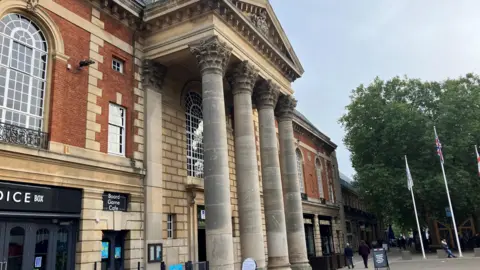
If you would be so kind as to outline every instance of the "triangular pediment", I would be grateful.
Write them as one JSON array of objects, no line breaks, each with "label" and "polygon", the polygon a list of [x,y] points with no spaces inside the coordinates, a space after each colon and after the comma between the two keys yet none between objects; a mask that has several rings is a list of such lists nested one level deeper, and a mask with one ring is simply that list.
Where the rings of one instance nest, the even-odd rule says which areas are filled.
[{"label": "triangular pediment", "polygon": [[304,72],[303,68],[290,43],[287,36],[280,23],[271,5],[268,0],[236,0],[238,1],[233,1],[235,5],[241,12],[265,38],[285,56],[291,63],[298,73],[302,74]]}]

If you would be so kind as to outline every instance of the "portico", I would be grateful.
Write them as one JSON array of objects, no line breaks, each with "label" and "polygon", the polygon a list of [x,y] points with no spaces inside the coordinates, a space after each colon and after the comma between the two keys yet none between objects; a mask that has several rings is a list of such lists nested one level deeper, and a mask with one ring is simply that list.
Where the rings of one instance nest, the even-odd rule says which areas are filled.
[{"label": "portico", "polygon": [[[147,31],[138,53],[146,59],[141,76],[147,78],[142,85],[147,95],[145,113],[147,179],[145,195],[146,206],[145,225],[146,244],[150,242],[149,235],[163,242],[165,262],[169,265],[182,262],[208,260],[212,269],[238,269],[245,258],[254,258],[258,269],[310,269],[307,258],[300,191],[298,186],[292,122],[292,114],[296,104],[290,84],[304,72],[276,18],[268,1],[184,1],[181,6],[175,1],[158,1],[146,9],[145,18]],[[280,148],[277,140],[276,121],[279,125]],[[146,264],[148,270],[156,267]],[[201,252],[206,249],[206,259]],[[157,226],[160,218],[163,225]]]}]

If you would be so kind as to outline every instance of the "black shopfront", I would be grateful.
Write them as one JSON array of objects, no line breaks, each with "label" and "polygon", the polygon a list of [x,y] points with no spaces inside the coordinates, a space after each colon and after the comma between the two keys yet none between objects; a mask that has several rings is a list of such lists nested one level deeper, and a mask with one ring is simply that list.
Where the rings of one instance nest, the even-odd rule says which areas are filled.
[{"label": "black shopfront", "polygon": [[74,269],[75,259],[75,249],[78,232],[78,222],[81,210],[82,191],[77,189],[45,186],[31,185],[0,181],[0,270],[67,270]]}]

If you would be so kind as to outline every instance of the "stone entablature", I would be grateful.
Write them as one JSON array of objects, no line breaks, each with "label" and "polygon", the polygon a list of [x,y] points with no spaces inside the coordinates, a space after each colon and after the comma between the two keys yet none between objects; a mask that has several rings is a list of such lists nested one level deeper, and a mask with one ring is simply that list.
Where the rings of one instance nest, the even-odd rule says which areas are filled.
[{"label": "stone entablature", "polygon": [[[155,3],[147,7],[145,13],[146,30],[152,32],[165,31],[175,25],[214,13],[218,16],[253,46],[257,51],[262,53],[276,69],[280,71],[291,83],[303,74],[303,70],[297,61],[292,60],[296,58],[293,54],[293,51],[285,46],[285,38],[279,38],[278,30],[266,35],[264,30],[259,30],[255,25],[259,25],[258,19],[251,20],[252,14],[245,14],[244,7],[239,1],[223,0],[186,0],[182,1],[163,1]],[[258,11],[255,16],[266,16],[264,9]],[[266,23],[270,26],[274,23]],[[265,24],[268,19],[265,18]]]}]

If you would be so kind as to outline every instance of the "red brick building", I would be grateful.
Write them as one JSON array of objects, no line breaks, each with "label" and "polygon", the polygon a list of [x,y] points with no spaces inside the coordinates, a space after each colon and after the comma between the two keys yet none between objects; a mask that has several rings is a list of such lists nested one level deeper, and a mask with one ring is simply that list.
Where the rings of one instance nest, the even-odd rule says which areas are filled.
[{"label": "red brick building", "polygon": [[335,150],[337,146],[332,142],[330,138],[317,129],[305,116],[296,110],[294,118],[294,125],[296,144],[296,149],[298,176],[300,187],[302,192],[303,208],[307,245],[307,249],[309,256],[319,256],[342,252],[345,242],[345,220],[342,202],[342,198],[338,167],[336,159]]}]

